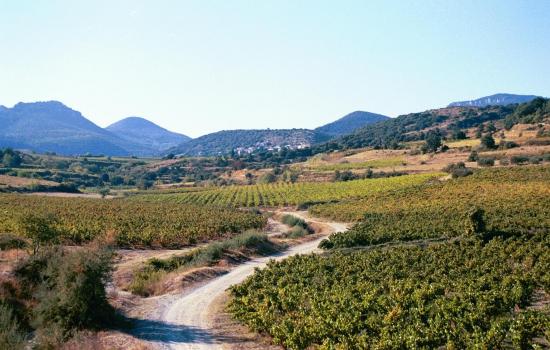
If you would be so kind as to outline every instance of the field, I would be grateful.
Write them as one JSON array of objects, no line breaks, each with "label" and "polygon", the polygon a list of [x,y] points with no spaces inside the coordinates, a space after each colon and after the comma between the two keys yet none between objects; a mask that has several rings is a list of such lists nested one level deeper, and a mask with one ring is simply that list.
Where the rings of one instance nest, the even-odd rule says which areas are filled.
[{"label": "field", "polygon": [[445,175],[441,173],[431,173],[433,174],[411,175],[388,178],[371,179],[331,183],[282,183],[245,186],[233,186],[217,188],[206,188],[202,190],[184,190],[178,193],[171,193],[163,194],[159,192],[153,195],[144,195],[136,198],[143,200],[162,202],[168,202],[217,205],[236,207],[253,207],[262,206],[275,207],[292,205],[293,206],[327,202],[353,198],[362,198],[378,193],[415,186]]},{"label": "field", "polygon": [[22,233],[19,222],[29,215],[52,216],[55,221],[54,226],[62,242],[73,244],[84,243],[106,234],[113,237],[118,246],[136,247],[141,246],[176,247],[219,238],[251,228],[262,228],[265,224],[265,217],[248,211],[211,206],[154,202],[144,202],[136,200],[120,199],[107,200],[80,198],[64,198],[2,194],[0,198],[0,232]]},{"label": "field", "polygon": [[281,262],[274,262],[231,290],[232,298],[229,309],[233,316],[256,331],[269,334],[274,342],[290,349],[320,348],[325,349],[382,349],[445,348],[449,349],[498,348],[528,349],[548,347],[550,316],[548,304],[550,289],[550,235],[550,166],[533,166],[481,170],[468,177],[444,181],[436,181],[380,193],[373,193],[368,197],[318,205],[310,208],[311,213],[341,220],[354,220],[358,223],[347,232],[333,234],[320,245],[328,251],[324,254],[293,257]]},{"label": "field", "polygon": [[494,239],[486,245],[474,239],[452,244],[438,244],[425,248],[410,246],[348,253],[334,252],[327,256],[311,255],[293,257],[278,263],[273,262],[265,269],[259,271],[241,285],[232,288],[233,299],[229,307],[233,315],[253,329],[271,335],[274,342],[291,349],[319,348],[324,349],[475,349],[497,349],[502,348],[527,349],[536,337],[541,343],[550,321],[547,311],[537,308],[537,296],[550,291],[550,259],[548,254],[548,235],[529,239]]},{"label": "field", "polygon": [[536,231],[548,231],[550,227],[550,166],[534,166],[528,167],[482,169],[471,176],[448,181],[437,182],[403,189],[395,189],[386,193],[375,194],[360,200],[351,200],[314,206],[309,210],[312,214],[344,221],[358,221],[359,225],[340,236],[336,235],[331,238],[332,243],[339,246],[378,244],[394,240],[406,240],[441,237],[456,237],[464,232],[467,213],[474,207],[484,209],[487,223],[491,230],[506,233],[520,233]]}]

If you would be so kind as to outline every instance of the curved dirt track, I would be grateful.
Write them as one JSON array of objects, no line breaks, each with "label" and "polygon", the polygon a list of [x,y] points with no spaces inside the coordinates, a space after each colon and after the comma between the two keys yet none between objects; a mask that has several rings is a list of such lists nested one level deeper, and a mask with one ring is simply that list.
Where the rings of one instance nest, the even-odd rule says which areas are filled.
[{"label": "curved dirt track", "polygon": [[[263,268],[270,259],[281,260],[287,257],[298,254],[305,254],[315,252],[319,243],[324,237],[315,240],[293,246],[278,255],[254,259],[238,266],[225,275],[216,278],[204,285],[182,294],[174,296],[163,302],[159,302],[156,312],[156,320],[145,320],[139,324],[134,333],[138,337],[151,341],[159,349],[222,349],[224,344],[238,343],[238,334],[233,338],[215,336],[211,330],[212,318],[210,309],[214,300],[222,295],[226,289],[233,285],[241,282],[254,272],[255,268]],[[311,218],[304,217],[307,221],[321,224],[325,226],[324,234],[347,230],[347,225],[340,223],[319,221]],[[297,216],[302,216],[297,213],[290,213]]]}]

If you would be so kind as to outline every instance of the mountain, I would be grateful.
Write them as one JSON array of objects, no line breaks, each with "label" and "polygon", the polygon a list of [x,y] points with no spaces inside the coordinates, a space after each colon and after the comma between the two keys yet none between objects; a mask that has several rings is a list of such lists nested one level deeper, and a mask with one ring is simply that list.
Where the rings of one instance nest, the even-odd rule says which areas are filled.
[{"label": "mountain", "polygon": [[335,121],[317,128],[314,130],[317,132],[334,137],[342,136],[351,133],[360,128],[370,124],[389,119],[389,117],[379,114],[362,111],[355,111]]},{"label": "mountain", "polygon": [[54,101],[47,102],[19,103],[12,108],[6,108],[0,109],[0,146],[32,150],[40,152],[55,152],[61,154],[83,154],[89,152],[96,154],[121,155],[131,154],[125,149],[124,144],[118,137],[96,125],[87,119],[79,112],[71,109],[60,102]]},{"label": "mountain", "polygon": [[168,153],[191,156],[207,156],[228,154],[234,151],[238,153],[249,152],[259,149],[273,150],[274,149],[285,148],[296,149],[309,147],[314,144],[328,140],[328,136],[306,129],[259,129],[255,130],[226,130],[208,134],[186,142],[169,150]]},{"label": "mountain", "polygon": [[[156,154],[181,144],[191,139],[190,137],[170,131],[161,127],[146,119],[138,117],[128,117],[112,124],[105,129],[120,138],[128,142],[127,149],[134,154],[139,154],[139,149],[148,149],[153,150]],[[139,147],[132,150],[132,145],[135,145]]]},{"label": "mountain", "polygon": [[529,102],[538,97],[533,95],[519,95],[502,93],[493,95],[479,98],[475,100],[455,102],[453,102],[447,107],[483,107],[491,105],[500,105],[517,104]]}]

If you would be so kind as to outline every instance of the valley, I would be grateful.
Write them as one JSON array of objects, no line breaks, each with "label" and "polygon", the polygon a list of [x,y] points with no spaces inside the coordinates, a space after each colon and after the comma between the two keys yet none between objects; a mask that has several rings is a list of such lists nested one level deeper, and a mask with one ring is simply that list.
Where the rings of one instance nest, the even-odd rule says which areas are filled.
[{"label": "valley", "polygon": [[[172,153],[154,157],[112,153],[61,155],[8,147],[0,150],[0,345],[19,350],[32,343],[45,348],[124,349],[234,349],[477,348],[548,348],[549,301],[550,159],[550,101],[534,97],[522,104],[448,107],[374,121],[345,135],[333,136],[299,147],[271,147],[308,130],[236,131],[227,144],[209,136],[218,147],[215,155]],[[259,134],[282,138],[272,144],[241,152]],[[167,145],[172,138],[153,133],[142,144]],[[206,147],[199,138],[182,143]]]}]

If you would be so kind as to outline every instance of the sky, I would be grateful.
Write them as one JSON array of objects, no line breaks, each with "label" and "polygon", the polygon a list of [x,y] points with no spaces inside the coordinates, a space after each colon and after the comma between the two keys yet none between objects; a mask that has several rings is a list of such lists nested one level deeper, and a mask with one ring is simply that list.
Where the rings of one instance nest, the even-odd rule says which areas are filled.
[{"label": "sky", "polygon": [[166,128],[194,137],[224,129],[279,128],[315,128],[355,110],[363,110],[392,116],[444,106],[453,101],[475,98],[501,92],[550,96],[550,0],[500,0],[496,1],[446,0],[316,1],[296,0],[199,0],[195,1],[141,0],[0,0],[0,104],[10,107],[19,102],[59,100],[102,127],[128,116],[142,116]]}]

